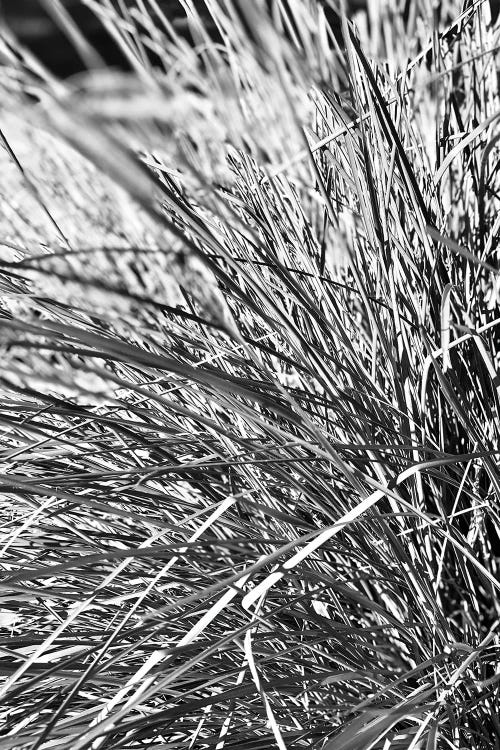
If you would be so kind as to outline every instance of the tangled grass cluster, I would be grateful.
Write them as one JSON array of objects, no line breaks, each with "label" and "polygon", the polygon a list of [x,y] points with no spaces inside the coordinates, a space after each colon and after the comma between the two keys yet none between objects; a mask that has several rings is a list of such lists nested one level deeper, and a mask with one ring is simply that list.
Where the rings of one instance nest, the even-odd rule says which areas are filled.
[{"label": "tangled grass cluster", "polygon": [[[180,36],[157,0],[85,0],[121,48],[130,73],[97,69],[72,80],[58,81],[4,28],[0,38],[2,100],[0,202],[0,442],[1,454],[0,750],[221,749],[423,750],[500,748],[498,705],[500,679],[499,264],[500,197],[498,53],[500,28],[487,1],[372,3],[353,17],[330,0],[206,0],[203,19],[193,1],[182,0],[191,40]],[[63,14],[76,47],[90,58],[88,42]]]}]

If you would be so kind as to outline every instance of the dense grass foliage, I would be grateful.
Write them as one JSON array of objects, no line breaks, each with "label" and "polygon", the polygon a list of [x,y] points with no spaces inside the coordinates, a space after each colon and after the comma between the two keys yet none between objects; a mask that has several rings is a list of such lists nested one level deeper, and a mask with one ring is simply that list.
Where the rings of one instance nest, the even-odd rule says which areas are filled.
[{"label": "dense grass foliage", "polygon": [[[2,35],[0,303],[1,569],[0,750],[148,748],[415,750],[499,748],[500,484],[498,235],[500,228],[498,41],[500,33],[487,2],[374,4],[354,17],[320,0],[205,1],[210,33],[191,2],[182,0],[192,41],[178,35],[156,0],[86,0],[128,60],[131,74],[99,70],[61,83],[4,29]],[[62,24],[78,49],[95,58],[68,17]]]}]

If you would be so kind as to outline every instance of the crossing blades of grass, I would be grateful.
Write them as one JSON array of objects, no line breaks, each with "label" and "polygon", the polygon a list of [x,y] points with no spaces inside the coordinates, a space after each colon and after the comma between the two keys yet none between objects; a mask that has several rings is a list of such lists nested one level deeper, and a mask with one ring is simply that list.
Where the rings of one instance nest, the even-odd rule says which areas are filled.
[{"label": "crossing blades of grass", "polygon": [[5,32],[0,193],[0,634],[1,750],[184,748],[417,750],[458,747],[486,750],[500,745],[497,711],[500,530],[497,240],[500,190],[497,74],[498,26],[487,3],[391,6],[341,7],[328,2],[210,0],[173,2],[84,0],[123,54],[126,73],[99,69],[99,59],[61,2],[52,9],[92,71],[73,80],[56,81]]}]

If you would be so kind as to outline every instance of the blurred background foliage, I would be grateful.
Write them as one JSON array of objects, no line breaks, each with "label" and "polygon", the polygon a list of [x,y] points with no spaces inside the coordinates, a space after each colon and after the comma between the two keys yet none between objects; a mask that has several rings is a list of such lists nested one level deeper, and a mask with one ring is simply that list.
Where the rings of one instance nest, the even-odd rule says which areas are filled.
[{"label": "blurred background foliage", "polygon": [[[70,15],[75,24],[96,51],[108,65],[127,69],[127,63],[96,15],[85,0],[7,0],[1,0],[0,5],[0,17],[22,44],[28,48],[55,74],[65,77],[81,72],[86,67],[62,27],[57,9],[61,7]],[[179,0],[158,0],[158,5],[180,35],[190,38],[184,3]],[[204,0],[190,0],[209,30],[215,34],[215,30]],[[325,0],[326,15],[330,23],[339,28],[338,16],[339,3],[331,3]],[[353,13],[366,7],[366,0],[350,0],[347,4],[348,10]],[[112,5],[125,7],[131,5],[130,0],[112,0]],[[496,6],[500,0],[491,0]]]}]

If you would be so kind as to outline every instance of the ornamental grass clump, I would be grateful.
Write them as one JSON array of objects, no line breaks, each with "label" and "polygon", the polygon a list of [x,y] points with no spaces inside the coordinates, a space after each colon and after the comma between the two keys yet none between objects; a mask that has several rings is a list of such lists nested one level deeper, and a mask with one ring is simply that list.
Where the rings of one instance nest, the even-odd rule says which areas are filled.
[{"label": "ornamental grass clump", "polygon": [[[107,750],[111,748],[413,750],[500,748],[498,712],[500,585],[499,259],[500,214],[498,48],[499,26],[488,2],[368,6],[354,15],[332,2],[281,0],[181,2],[186,21],[181,34],[159,0],[85,0],[123,53],[124,71],[98,69],[61,82],[6,30],[2,30],[0,226],[0,441],[1,455],[0,750]],[[88,43],[63,13],[61,22],[82,51]]]}]

